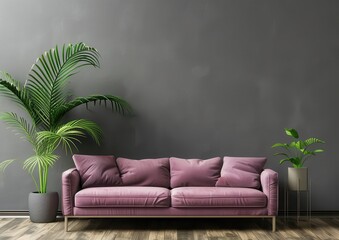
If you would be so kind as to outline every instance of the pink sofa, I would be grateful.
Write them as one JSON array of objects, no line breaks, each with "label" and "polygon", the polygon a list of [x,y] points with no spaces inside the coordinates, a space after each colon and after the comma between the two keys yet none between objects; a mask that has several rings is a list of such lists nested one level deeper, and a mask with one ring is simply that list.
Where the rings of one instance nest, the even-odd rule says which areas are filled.
[{"label": "pink sofa", "polygon": [[196,159],[164,158],[135,160],[123,158],[116,159],[112,156],[73,155],[76,167],[65,171],[62,176],[62,209],[65,219],[65,230],[68,231],[68,218],[105,218],[146,217],[211,218],[272,218],[272,230],[275,231],[278,206],[278,174],[272,170],[263,168],[267,158],[226,157],[222,159],[218,157],[204,160]]}]

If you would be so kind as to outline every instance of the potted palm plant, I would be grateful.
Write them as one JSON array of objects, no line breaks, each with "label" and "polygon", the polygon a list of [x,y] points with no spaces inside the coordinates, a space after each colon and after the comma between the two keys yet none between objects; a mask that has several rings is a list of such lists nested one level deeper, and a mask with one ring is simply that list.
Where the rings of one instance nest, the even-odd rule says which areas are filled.
[{"label": "potted palm plant", "polygon": [[284,128],[286,135],[291,137],[294,139],[289,143],[277,143],[272,146],[272,148],[281,148],[285,150],[285,152],[279,152],[274,154],[274,156],[283,156],[284,158],[280,160],[280,165],[286,162],[290,162],[293,166],[288,168],[288,186],[290,190],[297,191],[303,191],[308,190],[308,168],[303,166],[305,162],[309,157],[314,156],[318,153],[324,152],[324,149],[319,149],[311,150],[309,149],[312,145],[317,144],[324,144],[325,142],[319,139],[315,138],[309,138],[305,140],[300,140],[298,132],[294,129],[290,129]]},{"label": "potted palm plant", "polygon": [[[61,51],[57,46],[41,55],[33,65],[30,71],[28,80],[23,84],[7,73],[2,72],[0,78],[0,94],[16,103],[28,113],[29,119],[19,116],[13,112],[5,112],[0,114],[0,119],[9,125],[13,131],[19,134],[32,145],[33,154],[23,161],[23,167],[31,176],[36,187],[36,192],[29,194],[29,209],[30,217],[33,222],[49,222],[55,220],[58,204],[58,192],[47,192],[48,174],[50,169],[59,158],[55,151],[61,144],[66,153],[73,150],[83,137],[90,136],[99,145],[101,133],[100,127],[95,122],[84,119],[80,119],[64,122],[63,119],[64,115],[79,105],[95,102],[110,104],[115,111],[124,115],[132,112],[130,105],[124,100],[116,96],[110,95],[95,95],[71,98],[67,90],[67,84],[72,76],[81,68],[88,66],[99,67],[99,54],[96,49],[83,43],[63,45]],[[5,160],[0,163],[0,171],[4,169],[15,160]]]}]

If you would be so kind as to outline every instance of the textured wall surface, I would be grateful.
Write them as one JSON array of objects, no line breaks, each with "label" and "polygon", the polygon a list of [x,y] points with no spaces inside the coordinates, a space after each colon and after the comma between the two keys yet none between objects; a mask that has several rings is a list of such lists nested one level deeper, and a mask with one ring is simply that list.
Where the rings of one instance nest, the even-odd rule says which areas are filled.
[{"label": "textured wall surface", "polygon": [[[339,1],[278,1],[178,0],[131,0],[93,1],[89,0],[57,1],[33,0],[29,1],[1,0],[0,5],[0,69],[11,73],[15,78],[25,81],[30,68],[38,55],[58,44],[82,41],[97,48],[102,56],[101,69],[83,69],[71,82],[72,93],[77,96],[99,93],[119,95],[128,100],[137,112],[137,116],[130,119],[123,118],[105,108],[92,108],[88,112],[84,106],[70,113],[67,118],[87,118],[98,122],[104,130],[104,140],[99,148],[90,140],[84,140],[78,152],[92,154],[110,154],[133,158],[170,156],[206,158],[217,156],[268,156],[267,166],[279,172],[283,191],[288,165],[280,166],[270,147],[275,142],[290,140],[283,133],[283,127],[297,128],[303,137],[318,137],[326,141],[326,152],[307,162],[312,180],[312,211],[339,211],[339,154],[336,150],[339,143],[338,113],[339,89]],[[27,197],[29,192],[34,190],[34,184],[18,162],[8,168],[4,175],[0,175],[0,210],[28,210]],[[29,144],[21,140],[0,123],[0,159],[24,159],[32,153]],[[74,165],[70,156],[63,155],[52,170],[49,177],[49,190],[61,191],[61,172]],[[21,111],[14,105],[1,97],[0,111]]]}]

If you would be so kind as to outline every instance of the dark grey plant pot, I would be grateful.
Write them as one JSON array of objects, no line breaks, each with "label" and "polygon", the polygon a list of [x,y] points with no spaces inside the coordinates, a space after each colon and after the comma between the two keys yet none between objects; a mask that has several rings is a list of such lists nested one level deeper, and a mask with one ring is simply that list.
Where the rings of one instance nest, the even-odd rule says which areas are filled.
[{"label": "dark grey plant pot", "polygon": [[55,221],[59,202],[59,197],[57,192],[41,193],[35,192],[31,192],[29,195],[28,204],[29,202],[29,208],[30,220],[35,223],[46,223]]}]

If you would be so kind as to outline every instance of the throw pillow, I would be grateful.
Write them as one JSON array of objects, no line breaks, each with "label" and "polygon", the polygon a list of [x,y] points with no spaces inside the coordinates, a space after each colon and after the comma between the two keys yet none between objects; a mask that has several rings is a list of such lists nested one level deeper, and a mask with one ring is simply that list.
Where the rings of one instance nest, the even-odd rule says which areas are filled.
[{"label": "throw pillow", "polygon": [[115,157],[113,156],[104,156],[86,155],[82,155],[76,154],[72,156],[76,167],[79,172],[81,180],[82,186],[84,188],[94,187],[109,186],[115,186],[123,184],[120,177],[119,171],[116,164]]},{"label": "throw pillow", "polygon": [[171,188],[190,186],[215,186],[216,182],[220,176],[220,172],[222,164],[221,158],[217,157],[205,160],[199,159],[184,159],[172,157],[170,158],[171,180]]},{"label": "throw pillow", "polygon": [[170,179],[169,168],[169,158],[145,159],[137,160],[118,157],[117,162],[120,171],[123,185],[130,186],[149,186],[162,187],[169,188]]},{"label": "throw pillow", "polygon": [[223,166],[221,170],[221,176],[215,185],[218,187],[239,187],[254,188],[258,189],[261,187],[260,182],[260,175],[263,170],[265,164],[267,159],[263,157],[229,157],[225,156],[223,160]]}]

